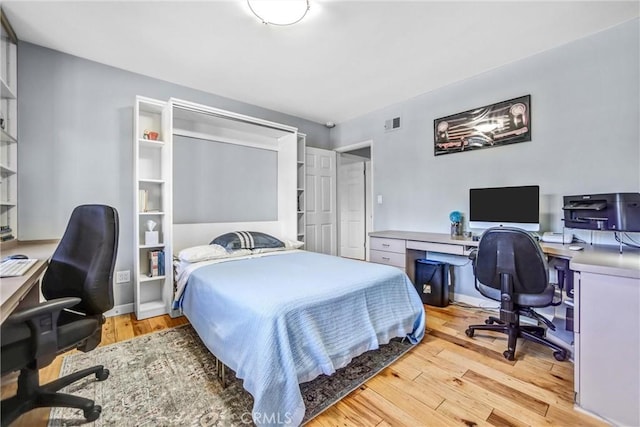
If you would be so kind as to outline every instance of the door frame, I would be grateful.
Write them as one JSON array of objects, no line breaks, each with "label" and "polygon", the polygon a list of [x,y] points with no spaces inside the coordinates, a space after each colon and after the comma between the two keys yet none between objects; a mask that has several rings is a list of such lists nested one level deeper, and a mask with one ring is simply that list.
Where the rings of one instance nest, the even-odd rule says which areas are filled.
[{"label": "door frame", "polygon": [[[351,151],[369,147],[371,155],[369,160],[370,168],[365,172],[369,175],[370,183],[370,193],[366,195],[370,198],[365,201],[365,224],[370,223],[366,216],[368,212],[371,218],[370,221],[371,231],[373,231],[374,217],[374,179],[373,175],[374,155],[374,148],[373,139],[369,139],[363,141],[335,148],[338,158],[336,162],[336,172],[337,180],[336,196],[340,191],[340,187],[341,183],[339,178],[341,163],[340,159],[343,154],[347,154]],[[340,247],[339,242],[341,242],[341,209],[339,197],[337,197],[337,243],[338,254],[340,257]],[[369,256],[370,238],[367,230],[365,233],[365,260],[369,262]]]}]

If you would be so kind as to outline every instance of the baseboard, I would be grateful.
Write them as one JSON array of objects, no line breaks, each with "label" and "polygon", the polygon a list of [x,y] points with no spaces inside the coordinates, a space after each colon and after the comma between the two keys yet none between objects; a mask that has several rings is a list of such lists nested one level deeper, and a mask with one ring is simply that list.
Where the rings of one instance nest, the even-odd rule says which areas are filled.
[{"label": "baseboard", "polygon": [[602,417],[593,412],[592,412],[581,407],[578,403],[574,403],[573,409],[578,412],[588,415],[602,422],[607,424],[616,425],[617,423]]},{"label": "baseboard", "polygon": [[119,315],[126,314],[134,312],[134,304],[132,303],[127,303],[129,304],[124,304],[115,306],[110,310],[104,313],[105,318],[106,317],[111,317]]},{"label": "baseboard", "polygon": [[501,303],[495,301],[484,298],[471,296],[465,294],[453,293],[453,302],[458,302],[466,304],[472,306],[480,308],[489,310],[494,309],[499,309],[499,304]]}]

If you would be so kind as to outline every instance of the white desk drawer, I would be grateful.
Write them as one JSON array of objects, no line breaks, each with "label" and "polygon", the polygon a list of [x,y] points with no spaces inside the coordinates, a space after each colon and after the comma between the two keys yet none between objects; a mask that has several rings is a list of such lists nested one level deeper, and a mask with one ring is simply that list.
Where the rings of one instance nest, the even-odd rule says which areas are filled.
[{"label": "white desk drawer", "polygon": [[370,237],[370,248],[373,250],[393,252],[397,253],[406,254],[406,241],[401,239],[390,239],[386,238]]},{"label": "white desk drawer", "polygon": [[422,250],[429,252],[434,252],[451,254],[456,255],[465,255],[464,250],[464,246],[451,244],[441,243],[424,242],[416,241],[408,241],[407,246],[409,249]]},{"label": "white desk drawer", "polygon": [[404,252],[403,254],[398,253],[382,251],[372,249],[370,252],[370,261],[376,263],[384,264],[399,267],[404,269],[406,261]]}]

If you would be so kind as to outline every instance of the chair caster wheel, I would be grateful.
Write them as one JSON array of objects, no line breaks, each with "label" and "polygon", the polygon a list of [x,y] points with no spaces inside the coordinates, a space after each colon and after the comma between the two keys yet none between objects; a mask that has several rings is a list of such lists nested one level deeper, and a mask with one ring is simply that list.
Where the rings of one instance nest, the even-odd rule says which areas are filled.
[{"label": "chair caster wheel", "polygon": [[508,360],[513,361],[514,359],[514,352],[512,351],[507,350],[503,352],[503,356]]},{"label": "chair caster wheel", "polygon": [[494,324],[494,321],[490,319],[486,319],[485,322],[485,324],[490,325]]},{"label": "chair caster wheel", "polygon": [[566,352],[564,351],[555,351],[553,354],[554,358],[558,361],[565,361],[566,359]]},{"label": "chair caster wheel", "polygon": [[101,413],[101,409],[102,409],[100,405],[95,405],[94,407],[89,410],[85,410],[84,413],[84,417],[86,418],[87,422],[91,422],[95,421],[100,417]]},{"label": "chair caster wheel", "polygon": [[465,334],[469,337],[473,337],[474,335],[474,330],[472,329],[467,329],[466,331],[465,329]]},{"label": "chair caster wheel", "polygon": [[110,373],[108,369],[104,368],[103,369],[97,372],[96,373],[95,375],[97,380],[99,381],[103,381],[107,379],[108,378]]}]

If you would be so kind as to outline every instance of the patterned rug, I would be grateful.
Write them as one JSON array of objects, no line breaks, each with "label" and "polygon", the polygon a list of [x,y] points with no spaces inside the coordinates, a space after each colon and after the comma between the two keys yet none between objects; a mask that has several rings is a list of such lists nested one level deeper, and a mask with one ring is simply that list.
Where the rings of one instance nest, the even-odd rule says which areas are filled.
[{"label": "patterned rug", "polygon": [[[64,392],[93,399],[102,407],[102,413],[94,426],[230,426],[251,424],[252,397],[242,386],[242,382],[228,369],[227,376],[228,385],[224,390],[216,376],[215,360],[189,324],[98,348],[88,353],[77,353],[64,358],[60,376],[101,363],[110,370],[110,378],[99,383],[93,375],[64,388]],[[300,384],[306,408],[304,423],[316,416],[392,363],[412,347],[407,341],[393,340],[389,344],[363,354],[330,377],[322,375],[307,383]],[[51,408],[49,427],[86,424],[81,411],[67,408]]]}]

